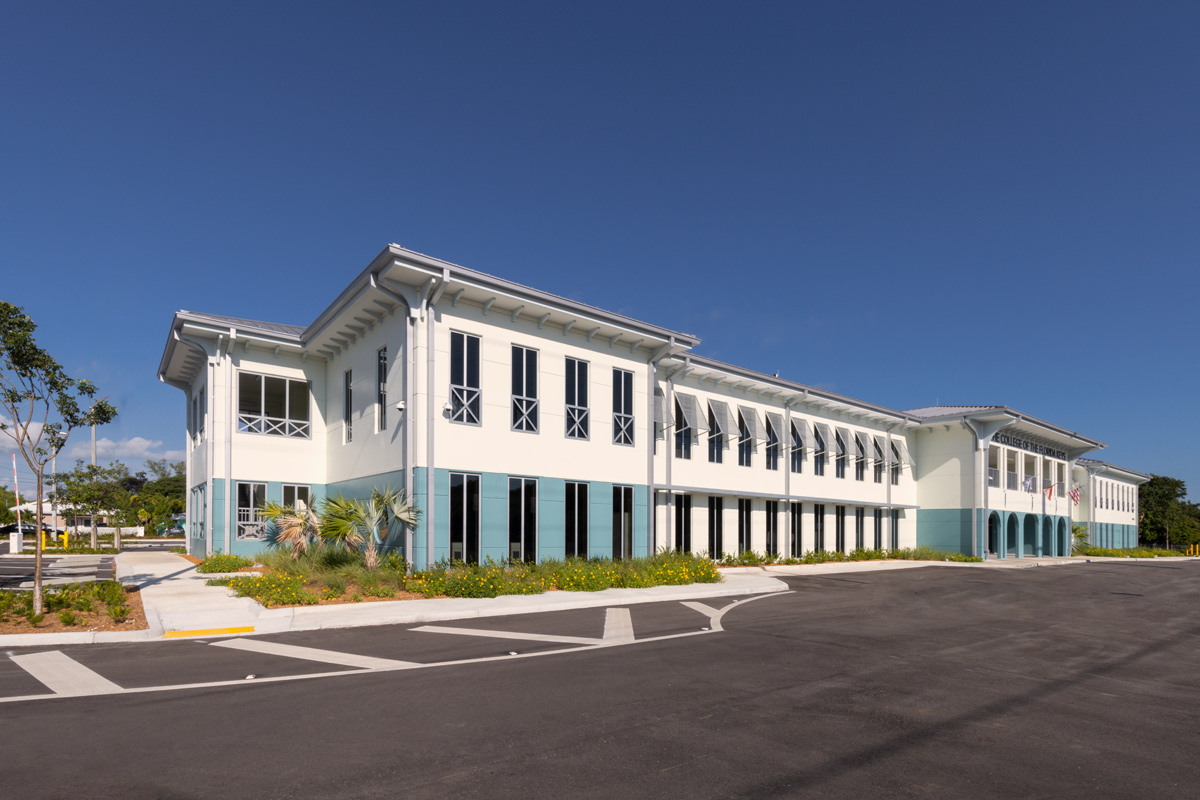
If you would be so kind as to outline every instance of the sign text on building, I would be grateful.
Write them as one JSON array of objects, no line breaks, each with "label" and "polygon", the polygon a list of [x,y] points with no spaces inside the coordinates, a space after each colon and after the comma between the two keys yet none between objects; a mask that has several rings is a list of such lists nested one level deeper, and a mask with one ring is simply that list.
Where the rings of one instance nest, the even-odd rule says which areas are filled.
[{"label": "sign text on building", "polygon": [[1063,460],[1067,459],[1066,452],[1043,445],[1034,443],[1024,440],[1018,439],[1012,436],[1004,434],[998,434],[993,438],[996,443]]}]

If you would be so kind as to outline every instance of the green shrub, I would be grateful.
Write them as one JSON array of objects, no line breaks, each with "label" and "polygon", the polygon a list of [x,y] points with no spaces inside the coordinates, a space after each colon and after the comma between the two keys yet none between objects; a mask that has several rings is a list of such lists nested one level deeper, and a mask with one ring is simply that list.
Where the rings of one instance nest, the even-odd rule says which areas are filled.
[{"label": "green shrub", "polygon": [[59,612],[58,616],[61,623],[67,626],[75,626],[79,621],[77,614],[75,612],[68,610],[64,610]]},{"label": "green shrub", "polygon": [[121,623],[126,620],[131,610],[130,607],[122,603],[110,604],[106,606],[106,614],[116,623]]},{"label": "green shrub", "polygon": [[303,580],[298,576],[283,574],[273,574],[264,576],[243,576],[211,579],[207,581],[206,585],[230,587],[239,597],[249,597],[267,607],[290,605],[309,605],[317,603],[319,598],[316,594],[305,590]]},{"label": "green shrub", "polygon": [[1116,549],[1110,548],[1087,547],[1082,549],[1082,555],[1097,557],[1132,558],[1177,557],[1186,557],[1185,553],[1166,549],[1141,547]]},{"label": "green shrub", "polygon": [[176,554],[187,554],[186,548],[182,547],[173,547],[169,549],[169,553]]},{"label": "green shrub", "polygon": [[234,572],[245,567],[251,566],[256,562],[243,556],[219,553],[210,556],[201,561],[196,570],[199,573],[223,573]]}]

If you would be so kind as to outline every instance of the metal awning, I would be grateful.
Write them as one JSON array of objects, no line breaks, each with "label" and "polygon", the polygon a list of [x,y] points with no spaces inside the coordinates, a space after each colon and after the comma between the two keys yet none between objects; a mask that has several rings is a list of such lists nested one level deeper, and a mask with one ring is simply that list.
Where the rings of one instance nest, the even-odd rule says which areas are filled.
[{"label": "metal awning", "polygon": [[892,442],[898,452],[901,463],[911,469],[915,466],[914,462],[907,448],[905,440],[901,438],[893,438]]},{"label": "metal awning", "polygon": [[868,434],[863,432],[855,432],[856,457],[864,459],[869,458],[869,447],[870,443]]},{"label": "metal awning", "polygon": [[878,463],[881,462],[886,462],[890,463],[890,454],[888,451],[884,437],[877,435],[872,435],[873,443],[880,456],[881,457],[873,459]]},{"label": "metal awning", "polygon": [[812,435],[808,420],[802,417],[792,417],[792,447],[803,449],[812,447]]},{"label": "metal awning", "polygon": [[707,418],[700,413],[698,402],[696,396],[676,391],[675,397],[687,427],[701,433],[707,431]]},{"label": "metal awning", "polygon": [[709,408],[724,440],[724,446],[728,449],[731,438],[736,438],[738,434],[737,424],[728,405],[722,401],[709,399]]},{"label": "metal awning", "polygon": [[845,427],[837,427],[835,431],[839,434],[843,448],[843,452],[848,454],[852,444],[852,439],[849,429]]},{"label": "metal awning", "polygon": [[[835,437],[831,428],[827,423],[821,422],[814,422],[813,427],[819,435],[826,452],[831,452],[835,443]],[[813,450],[819,449],[814,440]]]},{"label": "metal awning", "polygon": [[754,441],[759,441],[765,438],[758,414],[754,408],[739,404],[738,408],[750,438]]},{"label": "metal awning", "polygon": [[663,391],[660,387],[655,387],[655,402],[654,406],[655,418],[653,421],[664,428],[674,426],[674,418],[670,410],[666,408],[665,395]]},{"label": "metal awning", "polygon": [[767,411],[765,415],[768,423],[775,436],[777,442],[783,442],[785,436],[783,415],[779,413]]}]

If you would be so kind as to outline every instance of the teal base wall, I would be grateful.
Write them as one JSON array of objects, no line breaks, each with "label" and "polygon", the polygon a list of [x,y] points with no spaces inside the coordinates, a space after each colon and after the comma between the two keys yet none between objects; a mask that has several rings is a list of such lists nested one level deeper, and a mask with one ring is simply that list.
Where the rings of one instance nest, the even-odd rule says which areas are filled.
[{"label": "teal base wall", "polygon": [[[252,540],[238,540],[236,534],[236,523],[226,523],[236,519],[236,492],[230,492],[226,498],[223,481],[214,478],[213,521],[213,552],[225,552],[226,530],[227,525],[232,525],[229,531],[229,554],[252,556],[270,547],[269,540],[256,539]],[[266,481],[249,478],[238,478],[233,481],[234,487],[239,482],[248,482],[267,483],[267,498],[269,502],[283,503],[282,482]],[[310,488],[310,498],[312,503],[318,503],[326,494],[326,486],[319,484],[308,484]],[[218,482],[222,484],[220,491],[215,487]]]},{"label": "teal base wall", "polygon": [[1136,525],[1113,524],[1107,523],[1091,523],[1089,527],[1089,544],[1096,547],[1115,549],[1138,547],[1138,529]]},{"label": "teal base wall", "polygon": [[972,555],[971,534],[971,509],[918,509],[916,523],[916,542],[918,546],[927,546],[953,553]]},{"label": "teal base wall", "polygon": [[[974,554],[979,556],[1005,558],[1038,557],[1058,557],[1070,554],[1071,538],[1071,525],[1068,517],[979,509],[977,519],[978,531]],[[972,509],[917,509],[917,545],[972,556],[971,527]],[[995,519],[996,534],[992,542],[989,537],[989,519]]]},{"label": "teal base wall", "polygon": [[[343,481],[334,482],[320,487],[319,494],[317,485],[313,487],[314,500],[329,496],[340,495],[353,499],[368,499],[374,489],[404,489],[404,472],[400,470],[386,472]],[[402,531],[397,530],[392,532],[384,539],[379,548],[380,555],[395,551],[404,555],[404,535]],[[268,486],[268,492],[272,491]]]}]

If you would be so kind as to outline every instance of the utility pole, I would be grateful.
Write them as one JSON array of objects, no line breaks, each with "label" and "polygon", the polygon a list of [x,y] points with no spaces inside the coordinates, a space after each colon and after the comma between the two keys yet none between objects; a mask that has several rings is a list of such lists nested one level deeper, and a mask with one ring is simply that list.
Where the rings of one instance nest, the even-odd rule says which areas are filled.
[{"label": "utility pole", "polygon": [[58,533],[57,528],[59,522],[57,500],[57,483],[56,460],[56,455],[52,457],[52,483],[54,490],[52,497],[52,503],[54,523],[54,534],[56,537]]},{"label": "utility pole", "polygon": [[[94,550],[98,548],[97,515],[99,509],[93,509],[92,517],[91,546]],[[97,453],[96,444],[96,427],[94,423],[91,426],[91,463],[94,469],[96,465],[96,457]],[[93,482],[95,479],[95,474],[93,469]],[[92,407],[94,410],[94,403]]]}]

